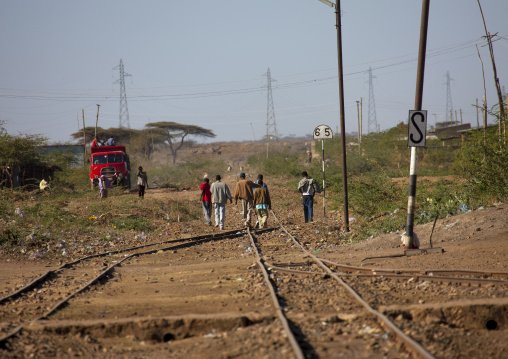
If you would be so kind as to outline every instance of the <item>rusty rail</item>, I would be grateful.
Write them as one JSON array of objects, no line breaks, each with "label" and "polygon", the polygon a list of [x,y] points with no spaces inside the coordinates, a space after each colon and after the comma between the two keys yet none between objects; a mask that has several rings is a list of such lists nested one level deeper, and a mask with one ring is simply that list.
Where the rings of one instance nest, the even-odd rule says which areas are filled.
[{"label": "rusty rail", "polygon": [[324,269],[325,272],[333,278],[347,290],[357,301],[361,305],[369,312],[375,316],[383,327],[387,328],[393,332],[399,340],[405,344],[410,351],[422,358],[431,359],[435,359],[435,357],[430,353],[419,343],[407,335],[391,321],[390,321],[388,317],[374,309],[351,287],[346,283],[322,261],[313,254],[304,248],[301,244],[281,223],[273,211],[271,212],[279,224],[282,230],[292,239],[294,244],[298,246],[301,250],[311,257],[317,265]]}]

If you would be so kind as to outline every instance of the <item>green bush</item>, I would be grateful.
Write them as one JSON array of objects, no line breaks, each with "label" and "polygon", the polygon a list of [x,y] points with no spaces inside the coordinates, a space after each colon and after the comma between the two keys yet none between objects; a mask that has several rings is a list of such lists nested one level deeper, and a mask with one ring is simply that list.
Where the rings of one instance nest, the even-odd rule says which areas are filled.
[{"label": "green bush", "polygon": [[466,187],[468,192],[470,192],[472,201],[479,201],[483,199],[491,198],[497,200],[505,199],[508,195],[508,148],[499,141],[499,137],[494,133],[487,134],[485,141],[482,132],[478,131],[478,133],[470,135],[470,137],[464,144],[458,154],[456,162],[459,173],[467,180]]},{"label": "green bush", "polygon": [[419,181],[417,187],[415,223],[426,223],[433,220],[438,214],[440,218],[457,214],[468,209],[467,198],[464,193],[463,187],[461,182],[453,182],[445,179],[441,179],[434,182],[427,180]]},{"label": "green bush", "polygon": [[401,200],[404,196],[400,188],[394,185],[389,177],[383,174],[377,174],[371,173],[360,176],[351,177],[348,183],[348,193],[350,206],[358,214],[365,217],[376,217],[395,210],[401,206]]}]

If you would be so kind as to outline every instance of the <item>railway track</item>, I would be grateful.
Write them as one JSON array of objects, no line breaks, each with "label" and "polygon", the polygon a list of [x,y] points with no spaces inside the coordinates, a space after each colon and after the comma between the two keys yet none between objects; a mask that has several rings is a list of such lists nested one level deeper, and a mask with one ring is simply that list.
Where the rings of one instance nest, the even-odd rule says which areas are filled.
[{"label": "railway track", "polygon": [[[403,347],[415,357],[434,358],[433,354],[422,344],[408,335],[386,315],[382,313],[384,307],[381,298],[395,299],[388,293],[394,290],[398,292],[406,290],[407,283],[413,283],[417,286],[426,286],[433,282],[438,286],[497,287],[504,291],[508,287],[507,272],[476,271],[452,269],[446,270],[411,270],[357,267],[338,263],[317,257],[306,249],[282,224],[281,231],[288,236],[284,242],[275,237],[276,245],[272,234],[260,239],[248,232],[257,256],[257,262],[269,287],[274,307],[291,344],[296,357],[300,358],[311,357],[326,357],[326,353],[334,348],[334,344],[318,342],[311,333],[322,333],[325,321],[312,323],[308,318],[300,318],[298,314],[316,312],[315,306],[311,312],[312,302],[317,305],[319,298],[315,296],[306,300],[310,302],[307,306],[295,297],[309,292],[309,288],[300,286],[304,281],[295,278],[305,276],[314,279],[305,285],[312,288],[318,293],[336,291],[337,301],[333,309],[347,317],[346,313],[355,318],[359,316],[365,321],[364,328],[370,328],[381,338],[396,340],[398,344],[397,348]],[[377,340],[375,345],[389,357],[393,354],[393,348],[383,347],[382,341]],[[385,293],[377,289],[375,294],[371,288],[376,288],[376,283],[383,283]],[[441,304],[444,299],[427,295],[426,297]],[[372,322],[373,317],[380,326],[374,330]],[[395,280],[396,284],[386,285],[385,280]],[[355,305],[351,305],[347,295],[356,301]],[[367,313],[359,315],[359,307]],[[339,284],[340,288],[332,286],[331,282]],[[292,243],[289,250],[287,242]],[[401,304],[407,304],[408,298]],[[337,340],[332,336],[331,341]]]},{"label": "railway track", "polygon": [[[343,357],[430,358],[438,357],[439,345],[425,337],[429,336],[424,323],[416,327],[422,331],[421,336],[405,317],[408,312],[399,308],[412,305],[449,303],[451,298],[448,289],[465,288],[472,291],[470,298],[475,299],[474,288],[487,287],[487,295],[491,296],[506,292],[508,273],[502,272],[422,269],[410,270],[351,266],[319,257],[306,249],[282,224],[274,228],[253,231],[245,229],[155,243],[84,257],[47,272],[24,287],[0,299],[0,314],[7,325],[0,328],[0,346],[6,347],[7,343],[31,323],[49,319],[57,312],[73,305],[71,299],[95,286],[107,283],[115,274],[115,269],[120,266],[127,266],[133,258],[195,246],[204,243],[248,236],[270,295],[275,311],[293,351],[289,357],[306,358]],[[387,304],[400,307],[386,309]]]},{"label": "railway track", "polygon": [[[80,258],[71,262],[66,263],[56,269],[48,271],[16,291],[0,299],[0,314],[4,325],[0,330],[0,346],[4,347],[6,342],[17,334],[30,323],[48,318],[66,306],[72,298],[96,285],[105,283],[116,267],[127,264],[133,258],[168,251],[172,251],[226,238],[233,238],[245,235],[245,229],[231,231],[165,241],[136,246],[114,251],[109,251]],[[123,259],[117,258],[120,253]]]},{"label": "railway track", "polygon": [[[257,262],[262,271],[267,285],[270,289],[272,299],[278,316],[284,328],[297,358],[324,357],[325,353],[341,347],[336,342],[335,338],[328,343],[319,342],[314,344],[316,340],[311,333],[321,333],[323,325],[332,325],[336,327],[336,331],[352,334],[347,324],[342,330],[340,323],[343,319],[333,316],[333,312],[340,312],[343,318],[360,318],[364,323],[363,327],[357,328],[357,333],[364,331],[378,334],[386,339],[391,334],[396,336],[399,341],[404,343],[406,348],[418,357],[427,358],[434,358],[425,348],[408,336],[396,326],[385,316],[370,306],[352,287],[347,284],[321,260],[303,247],[300,242],[282,225],[281,230],[290,237],[292,244],[289,250],[284,241],[280,244],[287,249],[282,257],[295,259],[299,257],[312,259],[312,264],[308,267],[314,267],[314,271],[298,271],[302,274],[312,275],[316,279],[311,282],[310,287],[302,288],[299,280],[283,275],[284,271],[277,271],[263,258],[273,258],[282,249],[272,242],[267,243],[267,240],[260,240],[249,231],[250,238],[257,255]],[[320,303],[322,313],[329,315],[329,321],[317,320],[310,320],[306,317],[301,318],[298,314],[317,310],[313,300],[319,301],[318,297],[297,298],[303,293],[313,293],[335,292],[337,300],[333,305],[326,303]],[[356,345],[364,348],[369,346],[368,341],[366,343],[356,340]],[[394,349],[387,346],[383,350],[387,353]],[[362,357],[369,353],[360,353]],[[288,287],[286,283],[294,284]],[[377,342],[377,346],[384,344]]]}]

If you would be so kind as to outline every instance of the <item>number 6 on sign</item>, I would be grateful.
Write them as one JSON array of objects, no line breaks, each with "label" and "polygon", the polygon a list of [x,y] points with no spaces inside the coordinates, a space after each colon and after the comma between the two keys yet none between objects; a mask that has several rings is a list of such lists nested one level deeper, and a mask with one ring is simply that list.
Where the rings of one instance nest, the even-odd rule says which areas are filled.
[{"label": "number 6 on sign", "polygon": [[421,111],[414,110],[410,110],[409,113],[408,139],[408,147],[424,147],[426,144],[427,112],[426,110],[419,110]]},{"label": "number 6 on sign", "polygon": [[316,127],[313,134],[313,138],[316,139],[326,139],[333,138],[333,135],[332,131],[330,127],[326,125],[321,125],[317,127]]}]

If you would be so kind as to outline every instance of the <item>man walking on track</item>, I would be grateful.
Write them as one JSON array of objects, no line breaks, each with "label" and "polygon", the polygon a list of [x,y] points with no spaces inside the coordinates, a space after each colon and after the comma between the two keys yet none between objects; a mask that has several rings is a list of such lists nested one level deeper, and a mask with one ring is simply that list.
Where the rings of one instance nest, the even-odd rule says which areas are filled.
[{"label": "man walking on track", "polygon": [[225,215],[225,206],[228,198],[231,204],[232,202],[232,197],[230,191],[228,187],[225,183],[221,182],[221,176],[216,174],[216,180],[211,186],[212,201],[215,207],[215,227],[220,227],[221,231],[224,229]]},{"label": "man walking on track", "polygon": [[271,202],[268,190],[263,184],[262,175],[260,179],[258,175],[258,184],[262,187],[255,189],[254,194],[253,205],[255,208],[258,219],[259,228],[267,228],[268,210],[271,210]]},{"label": "man walking on track", "polygon": [[[264,182],[264,178],[263,174],[258,174],[257,179],[258,180],[253,183],[258,184],[259,184],[263,187],[267,189],[268,189],[266,182]],[[255,228],[259,228],[259,218],[257,218],[256,221]],[[253,205],[254,209],[257,215],[256,207],[254,203]],[[255,195],[256,188],[254,188],[254,193]]]},{"label": "man walking on track", "polygon": [[204,217],[207,224],[211,226],[211,217],[212,201],[211,197],[212,195],[210,189],[209,180],[208,178],[204,178],[204,182],[201,184],[200,189],[202,190],[201,197],[203,212]]},{"label": "man walking on track", "polygon": [[315,179],[311,178],[306,171],[302,171],[302,177],[303,177],[300,181],[298,185],[298,190],[302,193],[302,197],[304,210],[304,217],[305,223],[313,223],[313,201],[315,193],[320,193],[321,191]]},{"label": "man walking on track", "polygon": [[239,197],[242,202],[243,216],[243,223],[246,227],[251,225],[250,223],[252,214],[253,204],[253,188],[258,188],[262,186],[254,183],[250,180],[245,180],[245,173],[242,172],[240,175],[240,181],[236,183],[235,192],[235,205]]}]

